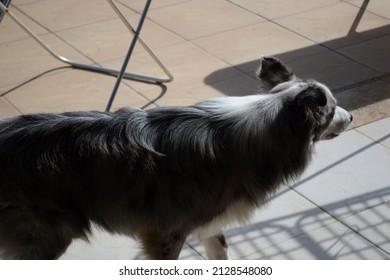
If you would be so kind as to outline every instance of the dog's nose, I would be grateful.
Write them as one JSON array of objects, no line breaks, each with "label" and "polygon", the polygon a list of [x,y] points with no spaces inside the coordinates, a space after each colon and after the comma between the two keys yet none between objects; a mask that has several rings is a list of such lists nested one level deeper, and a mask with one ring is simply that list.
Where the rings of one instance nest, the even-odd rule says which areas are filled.
[{"label": "dog's nose", "polygon": [[350,122],[354,121],[353,120],[353,117],[350,113]]}]

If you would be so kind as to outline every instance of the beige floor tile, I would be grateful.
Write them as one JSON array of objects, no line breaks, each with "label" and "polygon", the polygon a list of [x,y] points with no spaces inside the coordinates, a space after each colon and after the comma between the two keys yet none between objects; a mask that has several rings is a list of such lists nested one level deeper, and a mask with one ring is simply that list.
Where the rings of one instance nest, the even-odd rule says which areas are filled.
[{"label": "beige floor tile", "polygon": [[87,56],[96,61],[103,61],[125,56],[127,50],[132,36],[120,19],[114,18],[116,19],[110,19],[86,25],[57,32],[57,34],[67,42]]},{"label": "beige floor tile", "polygon": [[225,96],[223,94],[214,88],[209,86],[204,86],[199,88],[188,91],[186,91],[179,93],[170,93],[168,90],[167,94],[157,101],[158,106],[189,106],[208,99]]},{"label": "beige floor tile", "polygon": [[162,84],[149,83],[145,83],[137,81],[127,79],[123,79],[120,88],[125,87],[123,88],[129,87],[135,92],[142,97],[147,101],[137,107],[144,109],[149,109],[155,107],[159,100],[165,97],[170,95],[171,93],[166,85]]},{"label": "beige floor tile", "polygon": [[213,98],[217,97],[230,96],[240,96],[256,94],[256,80],[245,74],[241,74],[241,75],[231,79],[194,89],[184,92],[170,92],[168,91],[166,95],[156,102],[160,105],[163,106],[179,105],[182,106],[194,105],[193,104]]},{"label": "beige floor tile", "polygon": [[35,2],[21,6],[20,7],[21,10],[33,18],[51,31],[57,31],[91,23],[104,20],[110,18],[117,18],[116,14],[112,9],[107,1],[86,1],[70,0],[66,1],[52,0]]},{"label": "beige floor tile", "polygon": [[[214,76],[206,82],[208,83],[214,83],[232,78],[243,73],[231,67],[226,63],[188,42],[184,42],[174,45],[155,49],[157,55],[164,63],[174,77],[174,81],[167,84],[168,90],[167,94],[174,92],[178,92],[187,91],[191,89],[198,88],[205,85],[205,79],[208,74],[215,72],[219,69],[223,69],[228,68],[225,72]],[[132,58],[127,69],[129,71],[146,74],[153,75],[157,77],[164,77],[163,73],[146,52],[141,53],[136,53]],[[130,85],[143,93],[148,93],[149,85],[147,88],[143,83],[135,82]],[[103,63],[111,67],[117,67],[122,63],[122,59],[116,60]]]},{"label": "beige floor tile", "polygon": [[[165,77],[164,73],[158,65],[148,53],[143,49],[141,45],[137,44],[133,53],[129,60],[128,65],[126,71],[131,72],[149,75],[154,75],[157,77]],[[124,60],[125,56],[122,54],[113,59],[103,60],[99,61],[98,65],[103,65],[111,68],[118,69],[122,67]],[[156,55],[164,64],[167,59],[164,54],[168,52],[163,50],[172,48],[173,50],[182,44],[187,45],[187,41],[170,46],[166,46],[159,48],[153,48],[153,46],[148,45],[154,49],[152,50]],[[189,44],[189,53],[191,53],[191,44]],[[127,44],[126,48],[129,46]]]},{"label": "beige floor tile", "polygon": [[[291,60],[310,55],[316,54],[325,50],[323,47],[313,46],[313,42],[304,38],[270,22],[265,22],[225,32],[199,39],[193,42],[212,54],[233,65],[241,69],[246,72],[254,72],[257,68],[260,56],[267,55],[279,56],[285,60]],[[247,62],[253,62],[248,65]]]},{"label": "beige floor tile", "polygon": [[[0,26],[0,44],[14,41],[29,37],[30,35],[23,30],[14,20],[12,20],[10,16],[5,15],[2,20]],[[48,31],[38,24],[27,17],[22,13],[21,13],[16,9],[10,6],[10,11],[21,21],[29,28],[35,33],[39,35],[47,33]]]},{"label": "beige floor tile", "polygon": [[149,17],[155,21],[163,25],[172,31],[182,36],[187,39],[192,39],[201,37],[244,26],[265,20],[227,1],[219,0],[210,1],[208,0],[198,0],[196,1],[190,1],[175,5],[152,10],[149,12]]},{"label": "beige floor tile", "polygon": [[[163,26],[158,23],[156,23],[151,20],[146,19],[143,25],[140,35],[141,39],[153,50],[156,48],[172,45],[184,41],[184,39],[170,31]],[[135,27],[137,26],[139,18],[137,16],[133,17],[128,15],[129,22]],[[129,43],[126,44],[129,45]]]},{"label": "beige floor tile", "polygon": [[[370,12],[375,13],[373,14],[379,15],[386,18],[390,20],[390,1],[386,0],[369,0],[368,4],[366,9]],[[367,2],[367,0],[348,0],[348,2],[359,7],[363,7],[363,4]]]},{"label": "beige floor tile", "polygon": [[276,22],[319,43],[325,44],[327,47],[337,48],[349,45],[379,36],[383,34],[383,28],[389,24],[389,21],[372,13],[364,12],[362,17],[355,27],[355,20],[358,16],[360,9],[347,3],[340,3],[335,5],[297,14],[276,20]]},{"label": "beige floor tile", "polygon": [[20,114],[20,112],[5,99],[7,98],[1,97],[0,98],[0,118],[6,118],[15,116]]},{"label": "beige floor tile", "polygon": [[[55,112],[85,110],[104,110],[116,79],[112,77],[80,70],[69,70],[56,75],[46,76],[32,82],[26,86],[20,88],[7,95],[7,99],[16,107],[24,113]],[[113,105],[112,110],[125,106],[133,106],[140,107],[149,102],[128,87],[120,87],[117,96]]]},{"label": "beige floor tile", "polygon": [[273,19],[302,12],[322,7],[325,7],[332,4],[339,3],[339,0],[325,0],[321,1],[305,0],[296,1],[274,0],[271,1],[267,0],[232,0],[233,3],[268,19]]},{"label": "beige floor tile", "polygon": [[[31,38],[20,40],[0,45],[0,72],[2,76],[0,82],[0,87],[5,87],[22,83],[32,78],[49,70],[54,70],[57,68],[66,66],[66,64],[53,58],[50,54]],[[47,34],[40,37],[59,54],[84,63],[89,63],[89,61],[58,38],[51,34]]]},{"label": "beige floor tile", "polygon": [[356,44],[345,48],[339,49],[339,53],[340,52],[345,55],[354,59],[354,60],[364,64],[380,72],[385,73],[390,73],[390,35],[386,36]]},{"label": "beige floor tile", "polygon": [[[124,58],[126,54],[133,36],[120,19],[115,18],[66,30],[58,33],[58,35],[70,44],[95,61],[100,62],[120,58]],[[152,50],[156,48],[171,45],[182,41],[181,38],[152,22],[147,20],[144,24],[141,34],[141,38],[145,41]],[[138,43],[134,52],[134,54],[143,50],[142,46]],[[138,20],[137,14],[133,14],[129,17],[136,16],[136,18],[130,21]]]}]

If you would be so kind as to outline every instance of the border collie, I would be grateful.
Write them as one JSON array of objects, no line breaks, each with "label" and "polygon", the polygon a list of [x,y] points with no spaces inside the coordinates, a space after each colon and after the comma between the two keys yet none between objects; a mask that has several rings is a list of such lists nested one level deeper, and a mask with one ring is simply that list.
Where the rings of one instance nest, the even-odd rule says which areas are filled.
[{"label": "border collie", "polygon": [[300,79],[277,58],[262,56],[257,74],[263,89],[259,95],[216,98],[186,107],[162,107],[149,110],[126,108],[113,112],[71,112],[55,114],[31,114],[0,120],[0,257],[12,259],[54,259],[60,257],[75,237],[87,239],[92,223],[109,232],[128,235],[140,241],[147,256],[153,259],[177,259],[187,236],[195,234],[205,247],[208,259],[228,259],[228,246],[221,229],[227,224],[246,221],[254,210],[264,204],[280,186],[298,178],[309,163],[314,145],[320,140],[334,138],[346,129],[353,117],[338,105],[329,88],[317,81]]}]

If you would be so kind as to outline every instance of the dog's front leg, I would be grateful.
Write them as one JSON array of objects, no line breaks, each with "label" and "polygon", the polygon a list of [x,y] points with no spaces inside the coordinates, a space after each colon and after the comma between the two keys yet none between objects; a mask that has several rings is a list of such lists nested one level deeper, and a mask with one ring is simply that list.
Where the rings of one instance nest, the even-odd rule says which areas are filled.
[{"label": "dog's front leg", "polygon": [[201,244],[203,245],[206,251],[206,255],[208,259],[225,260],[229,259],[228,252],[228,245],[225,237],[222,232],[219,234],[208,238],[202,239],[200,239]]},{"label": "dog's front leg", "polygon": [[179,256],[187,236],[188,235],[183,233],[177,232],[170,233],[150,232],[144,232],[140,234],[139,233],[138,237],[143,245],[144,251],[147,257],[151,259],[162,260],[169,260],[178,259]]}]

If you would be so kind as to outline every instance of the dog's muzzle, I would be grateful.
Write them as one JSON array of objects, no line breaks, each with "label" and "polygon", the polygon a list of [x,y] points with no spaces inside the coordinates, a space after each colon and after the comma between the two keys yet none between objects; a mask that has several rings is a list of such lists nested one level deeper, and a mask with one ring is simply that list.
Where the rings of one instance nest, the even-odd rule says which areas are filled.
[{"label": "dog's muzzle", "polygon": [[345,110],[342,108],[337,106],[335,112],[334,116],[332,120],[327,128],[322,135],[321,134],[320,140],[329,140],[334,138],[338,136],[347,129],[347,128],[353,120],[353,116]]}]

